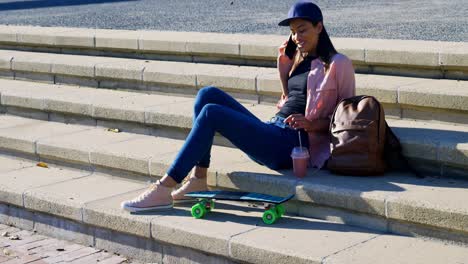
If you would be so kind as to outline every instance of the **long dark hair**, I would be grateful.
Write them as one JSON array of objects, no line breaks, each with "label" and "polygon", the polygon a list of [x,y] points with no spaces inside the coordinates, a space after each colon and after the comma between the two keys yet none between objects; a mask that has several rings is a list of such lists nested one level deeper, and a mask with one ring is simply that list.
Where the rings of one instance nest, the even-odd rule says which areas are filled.
[{"label": "long dark hair", "polygon": [[[329,36],[322,22],[322,30],[319,36],[316,52],[317,56],[328,66],[330,63],[333,56],[338,53],[333,45]],[[316,26],[320,22],[316,21],[311,21],[314,26]]]}]

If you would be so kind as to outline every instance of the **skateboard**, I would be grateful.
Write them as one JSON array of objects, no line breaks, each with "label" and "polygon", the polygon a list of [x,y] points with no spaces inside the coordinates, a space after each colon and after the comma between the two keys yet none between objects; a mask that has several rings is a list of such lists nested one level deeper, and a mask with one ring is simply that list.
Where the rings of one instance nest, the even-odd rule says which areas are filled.
[{"label": "skateboard", "polygon": [[207,213],[212,211],[215,207],[214,200],[220,200],[237,201],[253,203],[262,203],[265,210],[262,217],[263,222],[270,225],[274,223],[285,214],[285,210],[282,204],[294,197],[294,194],[285,197],[281,197],[258,193],[250,192],[220,191],[202,191],[200,192],[193,192],[185,194],[185,196],[197,199],[199,202],[192,206],[191,211],[192,216],[198,219],[204,217]]}]

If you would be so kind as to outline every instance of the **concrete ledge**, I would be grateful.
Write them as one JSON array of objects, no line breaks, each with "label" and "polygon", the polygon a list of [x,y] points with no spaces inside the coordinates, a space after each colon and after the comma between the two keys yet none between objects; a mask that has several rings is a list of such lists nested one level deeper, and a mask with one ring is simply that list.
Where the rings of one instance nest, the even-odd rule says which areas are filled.
[{"label": "concrete ledge", "polygon": [[[354,212],[429,226],[443,230],[455,230],[459,233],[467,233],[468,209],[463,203],[457,202],[455,194],[462,196],[468,186],[466,181],[433,178],[419,179],[405,173],[391,173],[383,177],[375,177],[365,178],[336,176],[324,171],[310,169],[307,177],[303,180],[296,179],[290,170],[284,171],[274,171],[253,162],[239,150],[214,145],[212,152],[212,163],[208,178],[210,185],[214,187],[268,193],[276,195],[286,195],[294,192],[298,201],[334,208],[341,208]],[[9,120],[10,126],[6,125],[0,129],[0,136],[3,148],[25,153],[34,153],[40,157],[53,160],[80,163],[93,167],[97,166],[110,168],[117,171],[128,171],[142,175],[158,177],[162,176],[183,144],[183,140],[178,140],[123,133],[111,133],[98,128],[85,130],[71,125],[42,123],[44,121],[34,121],[35,125],[21,125],[24,118],[5,116],[0,124],[4,124],[3,120]],[[81,196],[73,196],[71,192],[64,192],[73,197],[68,207],[57,209],[57,214],[73,219],[79,218],[76,203]],[[80,177],[72,186],[89,184],[89,190],[99,185],[96,181],[106,181],[105,177]],[[32,209],[40,207],[33,199],[37,189],[25,192],[24,199],[25,206]],[[413,200],[428,201],[426,195],[431,196],[435,189],[438,198],[434,202],[417,205]],[[42,208],[53,208],[57,201],[65,198],[44,198],[49,203]],[[69,187],[69,183],[64,183],[60,188],[56,187],[50,192],[58,195]],[[120,190],[118,184],[113,190]],[[427,189],[430,185],[430,191],[418,191]],[[134,186],[138,190],[142,186]],[[17,144],[22,138],[21,145]]]},{"label": "concrete ledge", "polygon": [[[462,96],[467,90],[468,86],[468,82],[462,81],[436,80],[419,81],[409,85],[400,85],[398,95],[400,104],[447,109],[454,109],[464,111],[468,109],[468,101],[464,100],[468,97]],[[455,95],[457,96],[450,96]]]},{"label": "concrete ledge", "polygon": [[51,73],[52,64],[51,61],[51,56],[47,54],[35,54],[19,52],[15,54],[12,60],[11,65],[11,70],[16,71],[36,73],[49,74]]},{"label": "concrete ledge", "polygon": [[[41,113],[61,113],[99,120],[112,120],[120,122],[131,122],[143,129],[148,129],[147,126],[162,126],[179,130],[190,129],[192,125],[193,99],[185,97],[135,93],[121,91],[87,88],[83,88],[61,85],[62,86],[3,80],[0,90],[1,96],[0,101],[7,111],[12,107],[37,110]],[[395,120],[389,119],[389,123],[393,126],[404,147],[404,154],[408,157],[428,161],[437,166],[436,174],[440,175],[442,166],[454,166],[462,168],[468,167],[467,149],[466,142],[468,133],[466,126],[460,126],[421,121]],[[268,120],[275,111],[275,107],[270,105],[246,103],[243,105],[262,120]],[[384,101],[390,101],[395,98],[396,91],[383,91]],[[424,88],[419,88],[422,97],[426,95]],[[402,86],[415,80],[411,79],[406,82],[400,82]],[[459,103],[459,107],[464,108],[465,104]],[[445,100],[440,100],[440,104],[445,104]],[[458,91],[455,89],[449,93]],[[432,104],[436,104],[435,98]],[[94,126],[97,122],[91,122]],[[460,101],[460,97],[455,97]]]},{"label": "concrete ledge", "polygon": [[138,50],[138,39],[139,33],[134,31],[124,30],[109,30],[95,29],[95,48],[101,48],[103,47],[111,49],[134,50]]},{"label": "concrete ledge", "polygon": [[[172,87],[180,87],[180,89],[199,89],[205,86],[212,85],[234,93],[255,96],[259,99],[264,97],[277,98],[281,92],[279,78],[275,69],[258,67],[203,64],[197,64],[181,62],[147,61],[130,59],[108,58],[88,56],[63,55],[0,50],[0,69],[4,72],[12,71],[17,79],[27,78],[43,80],[50,82],[62,80],[80,85],[85,81],[100,82],[101,86],[107,86],[139,90],[146,89],[153,85]],[[432,113],[438,109],[455,110],[462,113],[467,111],[468,99],[468,81],[442,80],[432,80],[417,78],[356,74],[356,81],[357,94],[365,94],[374,96],[383,103],[395,105],[402,109],[418,107]],[[452,118],[457,119],[466,124],[468,121],[461,118]]]},{"label": "concrete ledge", "polygon": [[4,25],[0,25],[0,40],[1,38],[2,42],[9,43],[16,43],[17,41],[17,36],[16,38],[17,31],[18,31],[16,27],[12,26]]},{"label": "concrete ledge", "polygon": [[[141,261],[148,261],[171,258],[176,260],[181,257],[195,261],[205,261],[209,259],[218,263],[244,262],[249,263],[269,263],[272,255],[277,263],[318,263],[334,263],[350,254],[363,256],[351,258],[358,263],[368,260],[369,251],[364,254],[360,251],[372,248],[372,252],[384,250],[386,255],[390,249],[406,261],[416,260],[422,258],[418,250],[404,251],[403,255],[400,247],[409,248],[431,248],[430,253],[438,255],[449,252],[443,259],[448,263],[455,263],[468,257],[465,245],[456,245],[418,238],[388,235],[366,229],[331,222],[291,216],[285,216],[272,226],[266,226],[261,221],[261,210],[254,208],[240,210],[234,203],[217,203],[216,209],[201,220],[190,217],[189,206],[179,206],[171,210],[136,215],[132,215],[119,208],[120,202],[131,198],[140,193],[147,184],[129,179],[95,173],[84,177],[90,172],[73,170],[52,165],[48,168],[31,167],[21,168],[25,164],[11,157],[2,157],[2,162],[17,165],[18,169],[7,172],[2,166],[3,175],[11,176],[16,175],[17,183],[25,184],[32,179],[37,179],[37,187],[25,192],[25,199],[38,201],[29,205],[28,210],[20,205],[4,204],[3,197],[0,206],[0,220],[4,223],[11,223],[11,219],[16,218],[15,222],[24,227],[34,228],[37,232],[83,244],[110,250]],[[31,171],[59,172],[63,178],[31,177]],[[79,218],[68,215],[64,216],[62,211],[55,211],[53,207],[45,207],[52,200],[57,208],[66,208],[71,206]],[[0,186],[13,185],[10,181],[0,180]]]},{"label": "concrete ledge", "polygon": [[3,128],[0,133],[3,133],[0,140],[2,149],[17,151],[27,154],[36,154],[36,147],[35,142],[39,139],[62,134],[70,134],[89,129],[85,127],[74,125],[66,125],[58,123],[50,123],[46,122],[42,123],[41,121],[31,120],[33,122],[23,125],[16,126],[13,122]]},{"label": "concrete ledge", "polygon": [[12,68],[11,63],[12,57],[13,59],[13,55],[11,52],[5,53],[7,52],[1,52],[0,55],[0,70],[1,68],[3,72],[8,71],[10,71]]},{"label": "concrete ledge", "polygon": [[[132,52],[148,52],[166,54],[208,55],[213,56],[251,59],[276,60],[277,48],[286,40],[286,36],[270,35],[227,34],[215,33],[187,32],[153,31],[138,31],[47,27],[9,26],[1,25],[0,30],[1,42],[10,45],[30,45],[34,46],[90,48],[98,50],[116,50]],[[361,39],[345,38],[333,38],[333,42],[338,50],[351,58],[355,64],[370,66],[391,65],[395,69],[403,67],[410,69],[437,69],[439,73],[434,73],[444,78],[460,78],[465,79],[468,71],[468,42],[446,42],[406,40]],[[458,71],[463,73],[452,76],[448,72]],[[399,70],[395,70],[398,75]]]},{"label": "concrete ledge", "polygon": [[[383,259],[387,260],[391,259],[397,263],[401,263],[406,261],[405,255],[411,252],[427,252],[426,254],[420,255],[420,259],[417,260],[426,263],[436,263],[443,262],[446,256],[450,256],[454,257],[454,263],[459,261],[463,262],[465,257],[464,255],[463,248],[448,248],[441,251],[437,245],[432,241],[428,240],[424,240],[424,242],[414,244],[408,240],[403,242],[404,238],[402,237],[394,237],[380,236],[354,248],[340,252],[336,255],[325,259],[323,263],[375,263]],[[393,256],[387,253],[394,250],[395,250],[401,253]],[[380,248],[386,248],[382,252]],[[362,260],[357,260],[362,258]]]},{"label": "concrete ledge", "polygon": [[[37,234],[40,234],[80,244],[97,248],[116,253],[127,258],[117,256],[101,261],[103,263],[119,263],[128,259],[139,261],[142,263],[166,262],[175,263],[182,261],[188,261],[200,263],[221,263],[230,264],[236,263],[231,260],[189,248],[184,248],[159,242],[153,239],[116,231],[110,229],[97,227],[86,224],[81,221],[77,222],[41,212],[37,211],[28,211],[23,208],[1,203],[0,206],[0,222],[6,224],[32,231]],[[65,249],[71,251],[79,247],[77,244],[72,246],[66,246]],[[14,227],[10,227],[2,230],[7,230],[11,232],[15,232]],[[15,222],[11,222],[12,218],[19,219]]]},{"label": "concrete ledge", "polygon": [[157,83],[166,84],[184,87],[197,87],[197,65],[192,64],[188,63],[181,64],[177,62],[163,62],[158,64],[152,63],[147,63],[145,66],[144,71],[142,75],[142,81],[148,83]]}]

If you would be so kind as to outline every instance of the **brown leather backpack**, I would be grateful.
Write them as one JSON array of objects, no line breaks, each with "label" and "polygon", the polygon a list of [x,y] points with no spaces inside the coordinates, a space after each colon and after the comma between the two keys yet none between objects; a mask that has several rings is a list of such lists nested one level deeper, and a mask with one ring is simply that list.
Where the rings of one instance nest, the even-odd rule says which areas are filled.
[{"label": "brown leather backpack", "polygon": [[386,126],[384,110],[380,103],[373,96],[357,96],[345,99],[338,104],[332,116],[330,125],[331,143],[331,156],[328,161],[327,165],[328,169],[335,173],[342,174],[362,176],[367,175],[379,175],[384,173],[386,166],[384,155],[384,149],[386,137]]}]

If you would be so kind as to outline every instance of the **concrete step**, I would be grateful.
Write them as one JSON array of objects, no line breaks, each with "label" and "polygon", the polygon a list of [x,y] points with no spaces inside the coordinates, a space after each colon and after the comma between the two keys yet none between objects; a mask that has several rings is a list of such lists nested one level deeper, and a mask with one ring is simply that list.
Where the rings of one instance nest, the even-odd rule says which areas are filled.
[{"label": "concrete step", "polygon": [[[0,44],[1,48],[61,53],[127,57],[147,59],[168,60],[209,63],[216,63],[276,67],[277,48],[287,39],[287,36],[271,35],[237,34],[204,33],[198,32],[146,31],[113,30],[97,29],[0,25]],[[432,78],[463,79],[468,80],[468,42],[442,42],[430,41],[334,38],[332,40],[338,51],[350,57],[360,73],[379,74]]]},{"label": "concrete step", "polygon": [[[0,80],[0,105],[5,113],[26,117],[59,122],[120,129],[120,131],[178,139],[184,139],[192,125],[193,105],[194,99],[189,97],[175,96],[164,94],[146,94],[131,92],[60,85],[45,84],[10,80]],[[440,123],[389,118],[388,121],[400,139],[404,149],[404,155],[412,160],[419,169],[436,175],[452,177],[456,176],[468,178],[466,171],[468,167],[468,126],[459,126],[448,123]],[[262,120],[269,120],[277,110],[274,106],[266,104],[257,104],[245,101],[244,106]],[[227,140],[218,136],[215,140],[215,144],[226,146],[234,146]]]},{"label": "concrete step", "polygon": [[[272,226],[265,225],[261,220],[262,209],[218,202],[215,210],[202,219],[195,219],[189,215],[190,204],[169,210],[136,215],[129,214],[119,208],[120,202],[135,196],[147,187],[147,183],[98,171],[84,171],[50,164],[48,168],[38,167],[35,161],[0,155],[0,221],[4,224],[10,224],[40,233],[118,253],[146,263],[177,263],[181,262],[214,263],[271,263],[272,258],[277,263],[389,263],[463,263],[468,257],[467,244],[457,244],[421,237],[400,236],[333,222],[294,216],[289,213]],[[419,193],[405,190],[404,195]],[[348,178],[354,183],[357,178]],[[442,199],[448,196],[440,195]]]},{"label": "concrete step", "polygon": [[[0,77],[21,80],[30,80],[60,84],[71,84],[91,87],[108,88],[117,88],[141,91],[155,91],[182,94],[195,94],[197,90],[205,86],[212,85],[233,93],[236,97],[264,103],[271,103],[276,102],[280,95],[281,88],[277,72],[273,68],[208,64],[179,62],[155,61],[101,57],[0,50]],[[356,78],[357,94],[364,94],[376,96],[385,106],[387,115],[400,118],[438,120],[445,122],[468,124],[468,81],[445,80],[357,74]]]},{"label": "concrete step", "polygon": [[[468,243],[468,207],[463,201],[467,193],[468,181],[430,177],[419,179],[407,173],[389,173],[382,177],[349,177],[332,175],[326,171],[310,169],[305,179],[297,179],[290,170],[273,171],[252,161],[240,150],[219,146],[212,146],[212,161],[208,175],[208,182],[213,188],[252,191],[284,196],[296,192],[295,200],[287,205],[288,212],[302,216],[321,218],[398,234],[418,234]],[[77,125],[69,125],[5,115],[0,117],[0,145],[3,152],[19,156],[23,155],[49,163],[55,163],[93,171],[110,171],[131,179],[146,177],[157,178],[164,175],[184,141],[172,139],[128,133],[113,133],[101,128]],[[69,217],[81,217],[60,206],[54,213]],[[9,202],[21,200],[23,196],[8,194]],[[49,204],[46,210],[52,210]]]},{"label": "concrete step", "polygon": [[[194,101],[193,96],[175,95],[170,95],[166,93],[156,93],[148,94],[144,93],[92,88],[8,80],[0,80],[0,106],[4,112],[20,116],[38,119],[111,128],[117,128],[122,131],[141,134],[163,136],[184,140],[192,124],[193,105]],[[270,105],[257,104],[248,100],[241,100],[244,106],[263,120],[269,120],[274,114],[275,109]],[[227,146],[233,146],[230,142],[217,136],[215,143]]]}]

